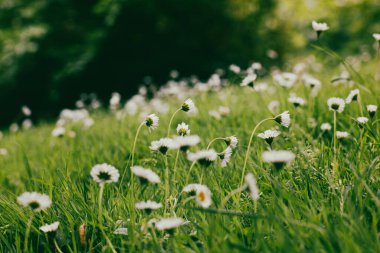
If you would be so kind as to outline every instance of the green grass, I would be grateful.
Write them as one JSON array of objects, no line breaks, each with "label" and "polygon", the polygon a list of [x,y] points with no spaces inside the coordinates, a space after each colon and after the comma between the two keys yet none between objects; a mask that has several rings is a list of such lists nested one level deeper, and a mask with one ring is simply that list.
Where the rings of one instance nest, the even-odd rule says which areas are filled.
[{"label": "green grass", "polygon": [[[204,149],[213,138],[234,135],[239,138],[239,145],[227,167],[222,169],[217,162],[206,169],[196,165],[191,172],[189,183],[203,183],[211,189],[213,203],[209,209],[203,209],[193,200],[183,203],[188,196],[181,194],[191,163],[181,154],[179,158],[177,175],[172,174],[176,151],[169,151],[170,185],[170,206],[147,214],[133,208],[133,202],[151,199],[165,204],[165,166],[163,156],[149,150],[150,142],[166,136],[168,122],[173,112],[180,107],[182,100],[168,99],[171,110],[167,115],[160,115],[160,127],[151,133],[143,127],[136,145],[135,164],[150,168],[160,175],[162,184],[143,187],[135,180],[131,181],[130,158],[132,146],[136,131],[141,121],[136,117],[127,117],[121,121],[116,119],[115,115],[102,111],[91,113],[96,123],[88,131],[72,126],[77,133],[75,138],[55,138],[50,135],[54,124],[41,124],[35,128],[14,134],[6,134],[0,145],[8,150],[9,156],[0,157],[0,252],[22,252],[27,222],[32,212],[17,204],[16,197],[25,191],[34,191],[49,194],[53,202],[52,207],[34,216],[29,243],[29,252],[55,252],[55,248],[51,237],[38,230],[42,224],[60,221],[56,241],[62,252],[111,252],[110,243],[119,252],[162,252],[380,252],[379,234],[380,230],[379,167],[380,154],[379,150],[380,130],[378,124],[370,122],[361,137],[359,128],[353,119],[361,115],[356,102],[347,105],[343,113],[338,115],[337,130],[350,131],[350,140],[338,140],[337,169],[333,170],[332,133],[321,135],[320,124],[327,121],[333,124],[333,113],[329,111],[326,102],[329,97],[336,96],[345,98],[351,89],[344,85],[334,87],[328,82],[337,71],[325,67],[324,71],[314,75],[324,82],[317,98],[307,100],[307,106],[296,109],[286,101],[289,91],[274,85],[275,94],[253,92],[250,88],[228,87],[218,92],[197,93],[191,96],[200,112],[192,117],[181,111],[173,120],[171,134],[175,134],[175,126],[183,121],[189,124],[192,134],[200,135],[202,142],[193,150]],[[266,105],[275,98],[281,102],[279,113],[289,109],[293,121],[289,130],[272,121],[264,123],[259,129],[258,133],[277,126],[282,134],[274,140],[273,149],[294,151],[296,159],[281,171],[275,171],[270,165],[262,161],[261,155],[269,146],[261,139],[254,137],[246,171],[251,172],[256,176],[261,195],[256,204],[250,198],[247,191],[233,196],[224,209],[220,208],[222,199],[231,191],[239,187],[246,149],[251,131],[260,120],[272,116]],[[91,168],[97,163],[108,163],[114,165],[125,177],[117,183],[106,185],[103,198],[103,225],[99,225],[98,208],[99,185],[94,182],[90,175]],[[179,216],[189,221],[168,237],[162,232],[150,228],[146,234],[139,229],[150,218]],[[368,116],[364,107],[368,104],[379,104],[379,85],[364,73],[366,83],[362,83],[370,92],[360,88],[364,114]],[[221,105],[228,106],[232,111],[227,117],[217,120],[209,116],[208,111]],[[122,220],[129,229],[129,235],[113,235],[118,220]],[[87,245],[80,245],[79,228],[81,224],[86,224]],[[302,97],[309,98],[308,91],[300,82],[292,90]],[[224,142],[216,142],[212,147],[221,152],[225,147]],[[311,126],[308,122],[313,116],[318,126]],[[132,200],[132,183],[135,190],[135,200]],[[147,108],[148,112],[154,112],[154,108]]]}]

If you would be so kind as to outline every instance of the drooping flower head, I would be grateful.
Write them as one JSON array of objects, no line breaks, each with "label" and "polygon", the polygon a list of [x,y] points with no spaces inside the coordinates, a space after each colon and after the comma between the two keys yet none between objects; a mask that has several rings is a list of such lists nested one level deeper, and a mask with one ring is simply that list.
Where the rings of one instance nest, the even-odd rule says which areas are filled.
[{"label": "drooping flower head", "polygon": [[145,124],[149,129],[149,130],[153,130],[157,128],[158,126],[159,121],[159,117],[155,114],[151,114],[147,116],[144,122]]},{"label": "drooping flower head", "polygon": [[154,222],[156,229],[163,231],[174,232],[174,228],[175,229],[183,225],[186,222],[181,218],[174,217],[172,218],[163,218],[159,220]]},{"label": "drooping flower head", "polygon": [[280,114],[275,117],[275,121],[283,126],[288,128],[291,122],[289,111],[286,111]]},{"label": "drooping flower head", "polygon": [[258,134],[258,137],[263,139],[270,145],[272,145],[273,140],[280,135],[280,132],[276,130],[267,130],[262,133]]},{"label": "drooping flower head", "polygon": [[358,99],[359,93],[360,93],[359,89],[355,89],[351,91],[346,99],[345,103],[346,102],[348,104],[349,104],[353,101],[357,101]]},{"label": "drooping flower head", "polygon": [[254,82],[257,78],[257,75],[253,73],[254,74],[250,74],[245,77],[242,81],[241,86],[247,86],[254,87]]},{"label": "drooping flower head", "polygon": [[336,112],[342,113],[344,109],[345,105],[345,103],[343,99],[335,97],[331,97],[333,98],[329,98],[327,102],[329,109],[329,110],[334,111],[338,111]]},{"label": "drooping flower head", "polygon": [[56,231],[57,231],[58,228],[60,223],[61,222],[57,221],[51,224],[47,224],[40,227],[40,230],[44,232],[45,233],[52,233]]},{"label": "drooping flower head", "polygon": [[21,110],[24,115],[24,116],[29,117],[32,113],[29,107],[25,106],[22,106]]},{"label": "drooping flower head", "polygon": [[260,195],[259,188],[258,190],[256,179],[252,173],[248,173],[245,177],[245,183],[247,186],[250,193],[250,197],[255,201],[259,199]]},{"label": "drooping flower head", "polygon": [[149,169],[144,168],[140,166],[133,166],[132,168],[131,166],[132,173],[138,177],[141,183],[148,183],[146,182],[155,183],[160,183],[160,179],[158,175],[156,173]]},{"label": "drooping flower head", "polygon": [[200,137],[196,135],[188,135],[186,136],[178,136],[174,138],[174,141],[178,144],[181,151],[185,152],[192,146],[193,146],[197,145],[200,141]]},{"label": "drooping flower head", "polygon": [[330,131],[332,128],[331,124],[329,123],[322,123],[320,129],[323,131]]},{"label": "drooping flower head", "polygon": [[318,39],[320,37],[321,33],[329,29],[328,25],[326,24],[328,23],[319,23],[315,21],[312,21],[312,27],[314,31],[316,31]]},{"label": "drooping flower head", "polygon": [[50,207],[52,203],[51,199],[48,195],[35,192],[24,192],[24,193],[20,195],[17,199],[18,203],[22,206],[27,207],[29,207],[32,211],[37,212],[44,210]]},{"label": "drooping flower head", "polygon": [[278,73],[273,76],[274,79],[276,83],[280,85],[280,86],[285,88],[289,88],[293,87],[297,80],[297,75],[293,74],[295,73],[288,72],[284,72],[282,73]]},{"label": "drooping flower head", "polygon": [[367,105],[367,111],[369,115],[371,118],[371,119],[375,116],[377,109],[377,105]]},{"label": "drooping flower head", "polygon": [[203,185],[199,184],[188,184],[190,185],[186,185],[183,189],[182,192],[188,193],[192,195],[195,195],[197,191],[197,189],[201,187]]},{"label": "drooping flower head", "polygon": [[188,98],[190,99],[188,99],[183,103],[181,109],[183,110],[181,111],[188,112],[193,112],[195,110],[195,106],[193,101],[191,100],[193,99]]},{"label": "drooping flower head", "polygon": [[285,150],[280,150],[278,151],[274,150],[272,151],[267,151],[263,152],[262,157],[264,162],[268,162],[273,164],[274,165],[276,169],[280,169],[286,164],[294,160],[295,156],[293,152]]},{"label": "drooping flower head", "polygon": [[183,122],[179,124],[178,125],[176,129],[178,135],[181,136],[189,135],[190,133],[189,125],[187,125],[187,124]]},{"label": "drooping flower head", "polygon": [[120,175],[118,170],[113,166],[105,163],[101,164],[98,164],[93,167],[91,171],[91,175],[94,181],[98,183],[99,184],[112,183],[116,183],[118,180]]},{"label": "drooping flower head", "polygon": [[358,117],[356,120],[359,126],[360,127],[362,128],[366,123],[367,125],[367,123],[369,119],[366,117]]},{"label": "drooping flower head", "polygon": [[296,107],[297,107],[301,106],[305,104],[305,100],[303,98],[299,97],[290,97],[289,96],[288,101],[291,103]]},{"label": "drooping flower head", "polygon": [[208,166],[212,164],[217,158],[218,156],[215,150],[214,149],[210,149],[208,150],[202,150],[198,152],[194,153],[188,153],[187,157],[189,161],[195,162],[195,161],[202,165],[207,167]]},{"label": "drooping flower head", "polygon": [[166,154],[168,150],[177,149],[179,148],[179,144],[172,139],[170,138],[161,138],[160,140],[152,141],[150,147],[151,150],[154,151],[158,151],[165,155]]},{"label": "drooping flower head", "polygon": [[135,204],[136,209],[140,210],[144,210],[150,212],[150,211],[158,209],[162,207],[162,204],[154,201],[149,200],[147,201],[139,202]]},{"label": "drooping flower head", "polygon": [[230,137],[226,137],[224,140],[227,145],[233,149],[235,149],[237,147],[238,143],[238,138],[235,136],[228,136]]},{"label": "drooping flower head", "polygon": [[374,32],[373,37],[376,41],[380,43],[380,33],[375,33]]},{"label": "drooping flower head", "polygon": [[348,132],[344,131],[338,131],[337,130],[336,135],[338,139],[343,139],[348,138],[350,134]]},{"label": "drooping flower head", "polygon": [[222,168],[226,167],[230,160],[232,155],[233,149],[229,146],[228,146],[225,151],[219,154],[220,159],[222,159],[221,162],[221,166]]}]

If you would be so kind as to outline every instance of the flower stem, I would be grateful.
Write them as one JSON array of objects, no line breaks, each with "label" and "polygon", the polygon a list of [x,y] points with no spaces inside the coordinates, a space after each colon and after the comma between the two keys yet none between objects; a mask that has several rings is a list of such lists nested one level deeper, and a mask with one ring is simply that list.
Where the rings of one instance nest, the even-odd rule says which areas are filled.
[{"label": "flower stem", "polygon": [[54,240],[54,244],[56,248],[59,253],[63,253],[61,249],[60,249],[56,240],[55,238]]},{"label": "flower stem", "polygon": [[220,137],[216,137],[218,138],[215,138],[209,142],[209,143],[206,149],[208,150],[213,143],[218,140],[225,140],[225,138]]},{"label": "flower stem", "polygon": [[186,180],[186,186],[188,183],[189,179],[192,169],[196,163],[196,161],[194,161],[191,165],[189,169],[188,174]]},{"label": "flower stem", "polygon": [[24,241],[24,251],[22,252],[27,253],[28,251],[28,242],[31,228],[33,219],[34,217],[34,213],[32,213],[27,223],[26,228],[25,236]]},{"label": "flower stem", "polygon": [[337,135],[336,137],[337,132],[336,127],[337,123],[336,120],[337,122],[336,116],[336,112],[334,109],[334,132],[333,143],[334,161],[335,164],[336,160],[336,151]]},{"label": "flower stem", "polygon": [[183,108],[180,108],[176,110],[173,114],[169,122],[167,133],[167,137],[169,137],[170,133],[171,125],[175,115]]},{"label": "flower stem", "polygon": [[132,157],[131,166],[135,165],[134,164],[134,156],[137,140],[141,129],[144,124],[144,122],[142,122],[138,128],[136,133],[133,146],[132,150],[132,154],[131,155]]},{"label": "flower stem", "polygon": [[233,190],[227,194],[224,198],[221,203],[221,207],[223,210],[225,206],[229,199],[234,195],[241,192],[248,186],[245,185],[243,185],[238,188],[234,190]]},{"label": "flower stem", "polygon": [[250,151],[250,147],[255,133],[259,126],[263,123],[270,120],[274,120],[274,118],[268,118],[261,121],[256,125],[251,134],[248,145],[245,157],[244,164],[242,172],[241,180],[240,185],[242,185],[244,179],[245,171],[248,159],[248,158]]},{"label": "flower stem", "polygon": [[176,155],[174,166],[173,174],[175,179],[176,179],[176,173],[177,165],[179,157],[180,149],[178,149]]},{"label": "flower stem", "polygon": [[167,155],[164,155],[165,165],[165,200],[168,201],[169,193],[169,172],[168,159]]},{"label": "flower stem", "polygon": [[101,182],[99,191],[98,206],[98,220],[101,226],[102,226],[102,203],[104,188],[105,186],[103,182],[102,184]]}]

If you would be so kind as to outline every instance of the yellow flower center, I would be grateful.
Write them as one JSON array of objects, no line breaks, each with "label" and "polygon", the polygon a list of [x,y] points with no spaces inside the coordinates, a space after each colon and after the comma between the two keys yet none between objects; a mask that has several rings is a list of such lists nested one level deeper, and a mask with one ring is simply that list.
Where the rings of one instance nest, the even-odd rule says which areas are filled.
[{"label": "yellow flower center", "polygon": [[204,192],[200,192],[198,195],[200,201],[203,202],[205,199],[205,193]]}]

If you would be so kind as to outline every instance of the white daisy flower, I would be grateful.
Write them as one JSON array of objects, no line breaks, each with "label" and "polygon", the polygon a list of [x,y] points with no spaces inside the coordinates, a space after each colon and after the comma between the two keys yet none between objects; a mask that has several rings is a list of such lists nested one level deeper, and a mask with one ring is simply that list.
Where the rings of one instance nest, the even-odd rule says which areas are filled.
[{"label": "white daisy flower", "polygon": [[191,100],[193,99],[188,98],[190,99],[188,99],[183,103],[181,109],[183,110],[181,111],[187,112],[191,112],[195,111],[195,106],[193,101]]},{"label": "white daisy flower", "polygon": [[118,109],[119,105],[120,105],[121,95],[119,93],[115,92],[113,94],[112,92],[111,98],[109,102],[110,104],[110,108],[111,110],[115,110]]},{"label": "white daisy flower", "polygon": [[275,150],[271,151],[267,151],[263,152],[262,157],[263,161],[266,162],[272,163],[278,169],[282,168],[285,164],[291,162],[293,159],[294,161],[295,156],[293,152],[285,150],[280,150],[278,151]]},{"label": "white daisy flower", "polygon": [[230,136],[224,139],[224,140],[227,145],[233,149],[235,149],[237,147],[238,143],[238,138],[235,136]]},{"label": "white daisy flower", "polygon": [[32,113],[29,107],[25,106],[22,106],[21,110],[24,115],[24,116],[29,117]]},{"label": "white daisy flower", "polygon": [[0,148],[0,156],[7,156],[8,154],[8,153],[7,149],[3,148]]},{"label": "white daisy flower", "polygon": [[328,25],[326,24],[328,23],[319,23],[315,21],[312,21],[312,26],[313,30],[317,32],[318,33],[320,33],[329,29]]},{"label": "white daisy flower", "polygon": [[32,121],[30,119],[26,119],[24,120],[23,120],[22,124],[22,128],[25,130],[30,129],[33,125]]},{"label": "white daisy flower", "polygon": [[200,184],[188,184],[190,185],[186,185],[183,189],[182,192],[191,193],[196,192],[198,189],[199,188],[203,185]]},{"label": "white daisy flower", "polygon": [[221,118],[221,115],[219,111],[215,110],[209,110],[208,113],[210,116],[218,120],[222,119]]},{"label": "white daisy flower", "polygon": [[53,137],[62,137],[65,133],[66,131],[64,127],[59,127],[59,126],[55,128],[54,128],[51,134],[52,134]]},{"label": "white daisy flower", "polygon": [[218,156],[215,150],[214,149],[210,149],[208,150],[202,150],[198,152],[194,153],[188,153],[187,155],[187,159],[193,162],[197,161],[198,162],[202,165],[207,166],[211,165],[217,158]]},{"label": "white daisy flower", "polygon": [[49,196],[48,195],[35,192],[23,192],[17,199],[18,203],[22,206],[31,208],[33,210],[32,211],[36,212],[47,209],[51,206],[52,202]]},{"label": "white daisy flower", "polygon": [[267,107],[268,107],[269,111],[273,113],[277,113],[279,108],[280,103],[278,102],[280,101],[274,100],[270,102]]},{"label": "white daisy flower", "polygon": [[303,98],[299,97],[290,97],[289,96],[288,101],[291,103],[296,107],[301,106],[305,104],[305,100]]},{"label": "white daisy flower", "polygon": [[238,66],[234,64],[232,64],[229,66],[229,70],[235,73],[235,74],[239,74],[241,70],[242,69]]},{"label": "white daisy flower", "polygon": [[100,184],[111,183],[117,183],[120,175],[119,172],[114,166],[104,163],[102,164],[98,164],[93,167],[90,173],[94,181]]},{"label": "white daisy flower", "polygon": [[350,134],[348,132],[344,131],[338,131],[337,130],[336,135],[338,139],[343,139],[348,138]]},{"label": "white daisy flower", "polygon": [[274,75],[273,77],[276,83],[283,87],[287,88],[291,88],[295,83],[297,80],[297,75],[294,74],[289,72],[282,72],[284,73],[279,73]]},{"label": "white daisy flower", "polygon": [[123,228],[117,228],[113,233],[113,234],[122,235],[128,235],[128,228],[127,228],[121,227]]},{"label": "white daisy flower", "polygon": [[320,129],[323,131],[330,131],[332,128],[331,124],[329,123],[322,123]]},{"label": "white daisy flower", "polygon": [[241,86],[249,86],[254,87],[254,82],[257,78],[257,75],[253,73],[254,74],[250,74],[245,77],[242,81]]},{"label": "white daisy flower", "polygon": [[19,130],[19,125],[18,127],[17,123],[12,123],[9,128],[10,132],[15,133]]},{"label": "white daisy flower", "polygon": [[158,209],[162,207],[162,204],[160,203],[158,203],[154,201],[149,200],[147,201],[139,202],[135,204],[136,209],[143,210],[147,209],[149,210],[153,210]]},{"label": "white daisy flower", "polygon": [[227,115],[230,114],[230,108],[228,107],[223,106],[219,106],[218,109],[219,115],[223,117],[229,116]]},{"label": "white daisy flower", "polygon": [[275,121],[283,126],[288,128],[291,122],[289,111],[286,111],[280,114],[275,117]]},{"label": "white daisy flower", "polygon": [[86,129],[90,128],[94,123],[94,120],[91,118],[89,117],[83,120],[83,128]]},{"label": "white daisy flower", "polygon": [[153,130],[157,128],[158,126],[159,121],[159,117],[155,114],[151,114],[147,116],[144,122],[145,122],[145,125],[150,129],[148,130]]},{"label": "white daisy flower", "polygon": [[304,74],[302,77],[302,81],[304,82],[305,86],[306,86],[312,89],[319,89],[321,86],[321,81],[307,74]]},{"label": "white daisy flower", "polygon": [[345,103],[343,99],[335,97],[331,97],[333,98],[329,98],[327,102],[329,109],[329,110],[334,111],[338,111],[336,112],[342,113],[344,109],[345,105]]},{"label": "white daisy flower", "polygon": [[260,195],[260,194],[259,190],[257,186],[257,182],[253,174],[252,173],[248,173],[245,177],[245,183],[249,189],[251,198],[255,201],[259,199]]},{"label": "white daisy flower", "polygon": [[162,153],[162,154],[166,154],[168,150],[177,149],[179,148],[179,144],[172,139],[170,138],[161,138],[160,140],[152,141],[150,146],[149,148],[153,151],[158,151]]},{"label": "white daisy flower", "polygon": [[229,145],[224,152],[220,154],[219,153],[219,157],[223,160],[221,162],[221,166],[222,168],[226,167],[230,160],[232,155],[233,150]]},{"label": "white daisy flower", "polygon": [[174,140],[179,146],[180,150],[185,152],[192,146],[193,146],[197,145],[200,141],[200,137],[197,135],[188,135],[186,136],[178,136],[174,138]]},{"label": "white daisy flower", "polygon": [[358,96],[360,92],[358,89],[355,89],[351,91],[346,99],[345,103],[346,102],[348,104],[349,104],[353,101],[357,101],[358,97]]},{"label": "white daisy flower", "polygon": [[57,221],[51,224],[47,224],[43,226],[39,227],[41,228],[39,229],[45,233],[49,233],[54,232],[58,229],[60,223],[61,222]]},{"label": "white daisy flower", "polygon": [[183,123],[178,124],[176,130],[178,135],[182,136],[189,135],[190,133],[189,125],[185,124],[187,123],[181,122]]},{"label": "white daisy flower", "polygon": [[271,145],[274,139],[275,138],[279,136],[280,134],[280,132],[276,130],[267,130],[262,133],[258,134],[258,137],[263,139],[270,145]]},{"label": "white daisy flower", "polygon": [[157,221],[154,223],[156,228],[159,230],[171,230],[176,228],[184,224],[186,222],[181,218],[174,217],[172,218],[163,218],[158,221]]},{"label": "white daisy flower", "polygon": [[158,175],[156,173],[149,169],[144,168],[140,166],[133,166],[132,168],[131,166],[132,173],[134,173],[143,183],[147,181],[151,183],[160,183],[160,179]]},{"label": "white daisy flower", "polygon": [[367,105],[367,112],[368,112],[370,117],[373,118],[377,110],[377,105]]},{"label": "white daisy flower", "polygon": [[369,119],[366,117],[358,117],[356,120],[360,127],[361,127],[367,123]]},{"label": "white daisy flower", "polygon": [[203,208],[207,208],[211,205],[212,201],[211,196],[211,192],[208,187],[204,185],[199,185],[201,186],[197,187],[196,194],[196,200],[200,206],[201,205]]},{"label": "white daisy flower", "polygon": [[374,33],[373,36],[374,39],[378,42],[380,42],[380,33]]}]

